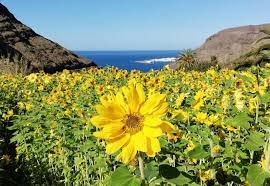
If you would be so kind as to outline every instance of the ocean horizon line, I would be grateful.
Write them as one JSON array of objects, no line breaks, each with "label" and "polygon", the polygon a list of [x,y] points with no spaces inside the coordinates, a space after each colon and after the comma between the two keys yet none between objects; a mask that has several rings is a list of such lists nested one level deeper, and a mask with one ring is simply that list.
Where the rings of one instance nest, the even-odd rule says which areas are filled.
[{"label": "ocean horizon line", "polygon": [[165,51],[163,52],[170,51],[181,51],[184,49],[176,49],[160,50],[148,50],[150,49],[144,50],[127,50],[123,49],[125,50],[71,50],[74,52],[138,52],[147,51],[145,52],[150,51],[150,52],[153,51]]},{"label": "ocean horizon line", "polygon": [[157,70],[163,68],[163,67],[166,63],[170,63],[175,61],[176,57],[182,52],[178,50],[149,50],[147,51],[80,51],[74,52],[77,54],[90,60],[94,61],[97,65],[102,66],[113,66],[117,67],[121,69],[125,69],[129,71],[134,69],[139,70],[146,72],[150,70],[151,69]]}]

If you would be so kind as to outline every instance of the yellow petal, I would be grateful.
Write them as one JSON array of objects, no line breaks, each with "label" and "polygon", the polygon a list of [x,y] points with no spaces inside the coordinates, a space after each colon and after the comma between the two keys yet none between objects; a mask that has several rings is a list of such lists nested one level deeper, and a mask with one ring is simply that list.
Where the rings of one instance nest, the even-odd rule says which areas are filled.
[{"label": "yellow petal", "polygon": [[[123,92],[124,96],[126,99],[128,103],[129,104],[130,104],[131,97],[130,99],[131,96],[130,93],[131,95],[129,88],[128,87],[124,87],[120,90]],[[131,112],[130,107],[128,104],[128,112],[130,115]]]},{"label": "yellow petal", "polygon": [[96,137],[102,139],[114,139],[119,137],[123,135],[126,132],[123,130],[123,126],[119,126],[111,125],[111,126],[103,128],[103,130],[95,132],[94,135]]},{"label": "yellow petal", "polygon": [[204,106],[204,101],[202,100],[200,100],[198,101],[194,103],[193,103],[191,107],[195,110],[200,110],[201,107]]},{"label": "yellow petal", "polygon": [[122,91],[120,91],[116,94],[115,99],[115,100],[118,104],[119,105],[123,108],[127,115],[130,114],[128,106],[125,101],[123,95]]},{"label": "yellow petal", "polygon": [[145,100],[145,94],[143,88],[141,84],[134,84],[132,83],[128,86],[130,87],[123,87],[122,90],[124,94],[124,95],[128,101],[129,108],[131,113],[135,113],[138,112],[140,107]]},{"label": "yellow petal", "polygon": [[124,135],[119,138],[117,138],[113,140],[112,140],[109,142],[108,143],[106,147],[106,151],[108,154],[112,154],[116,152],[123,146],[127,143],[130,138],[130,133],[129,135],[128,133]]},{"label": "yellow petal", "polygon": [[111,103],[113,100],[113,96],[109,95],[105,95],[107,96],[102,96],[100,99],[101,104],[106,107],[110,104],[111,104]]},{"label": "yellow petal", "polygon": [[132,160],[134,159],[137,153],[137,151],[135,147],[134,141],[135,140],[131,138],[129,142],[130,143],[128,143],[122,148],[122,152],[116,157],[117,160],[122,162],[126,164],[127,164]]},{"label": "yellow petal", "polygon": [[149,115],[151,114],[159,108],[161,104],[163,104],[165,101],[166,96],[165,94],[161,94],[157,93],[152,95],[148,98],[148,100],[141,106],[140,111],[140,113],[143,115],[149,114]]},{"label": "yellow petal", "polygon": [[180,107],[183,102],[187,94],[185,93],[181,93],[177,99],[176,102],[176,106],[178,107],[179,105]]},{"label": "yellow petal", "polygon": [[106,127],[104,126],[111,125],[123,125],[120,123],[122,123],[121,119],[116,120],[112,120],[109,118],[108,118],[98,115],[99,116],[95,116],[90,119],[91,123],[95,126],[99,128]]},{"label": "yellow petal", "polygon": [[175,129],[175,128],[171,123],[164,121],[163,122],[160,126],[160,128],[161,128],[163,132],[170,133],[172,133]]},{"label": "yellow petal", "polygon": [[145,152],[147,152],[147,139],[143,132],[139,131],[141,132],[138,132],[131,137],[135,140],[135,145],[138,151]]},{"label": "yellow petal", "polygon": [[166,102],[161,104],[157,107],[156,108],[153,112],[152,115],[158,116],[161,117],[165,115],[167,113],[168,109],[168,102],[167,104]]},{"label": "yellow petal", "polygon": [[143,129],[143,133],[148,137],[158,137],[163,135],[162,129],[158,127],[152,127],[144,126]]},{"label": "yellow petal", "polygon": [[164,122],[158,117],[145,116],[144,121],[143,119],[143,124],[147,126],[154,127],[156,127],[162,124]]},{"label": "yellow petal", "polygon": [[125,115],[126,114],[124,109],[119,105],[115,103],[112,103],[110,104],[106,107],[102,105],[97,105],[96,108],[97,111],[101,116],[112,119],[120,119],[124,117]]},{"label": "yellow petal", "polygon": [[138,112],[139,104],[139,97],[137,93],[136,89],[134,85],[132,85],[131,87],[130,85],[129,97],[128,101],[131,114],[132,113],[134,113]]},{"label": "yellow petal", "polygon": [[155,138],[151,138],[151,145],[153,152],[160,152],[161,150],[159,140]]},{"label": "yellow petal", "polygon": [[158,151],[159,153],[161,149],[160,147],[160,144],[158,140],[159,139],[153,138],[148,138],[147,142],[148,146],[148,151],[145,153],[150,157],[154,157]]},{"label": "yellow petal", "polygon": [[139,101],[138,101],[140,105],[144,103],[145,101],[145,92],[144,92],[142,84],[137,84],[136,87],[137,92],[139,99]]}]

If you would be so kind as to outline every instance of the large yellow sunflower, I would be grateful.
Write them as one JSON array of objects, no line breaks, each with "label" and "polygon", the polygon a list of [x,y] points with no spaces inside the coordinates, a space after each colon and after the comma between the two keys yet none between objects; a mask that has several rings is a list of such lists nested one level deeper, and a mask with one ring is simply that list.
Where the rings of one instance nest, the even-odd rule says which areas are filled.
[{"label": "large yellow sunflower", "polygon": [[128,87],[124,87],[115,95],[111,95],[100,97],[101,104],[96,106],[96,108],[98,115],[93,117],[91,121],[96,127],[102,129],[93,134],[98,138],[107,140],[106,152],[109,154],[117,153],[122,147],[122,150],[117,157],[117,160],[121,161],[126,164],[135,158],[138,152],[145,152],[150,157],[154,157],[156,153],[160,151],[160,144],[157,138],[165,133],[170,133],[174,130],[174,126],[168,122],[162,120],[161,118],[166,114],[168,106],[165,94],[156,93],[151,95],[147,99],[142,85],[137,83],[130,83]]}]

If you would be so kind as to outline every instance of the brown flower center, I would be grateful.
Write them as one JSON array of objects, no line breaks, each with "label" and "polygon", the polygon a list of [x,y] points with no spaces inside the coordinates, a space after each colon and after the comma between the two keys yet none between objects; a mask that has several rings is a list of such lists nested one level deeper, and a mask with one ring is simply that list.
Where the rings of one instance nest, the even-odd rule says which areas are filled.
[{"label": "brown flower center", "polygon": [[141,130],[142,126],[142,123],[143,117],[136,113],[135,114],[131,114],[126,116],[123,122],[125,123],[125,127],[124,127],[127,132],[131,133],[135,133]]}]

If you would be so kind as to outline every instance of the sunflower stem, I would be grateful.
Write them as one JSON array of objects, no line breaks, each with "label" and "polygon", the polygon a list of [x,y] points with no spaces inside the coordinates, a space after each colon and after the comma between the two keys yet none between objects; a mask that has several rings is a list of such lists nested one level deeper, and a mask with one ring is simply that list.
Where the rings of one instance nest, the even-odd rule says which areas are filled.
[{"label": "sunflower stem", "polygon": [[139,166],[140,174],[142,182],[145,182],[144,165],[143,156],[141,152],[138,153],[138,158]]}]

